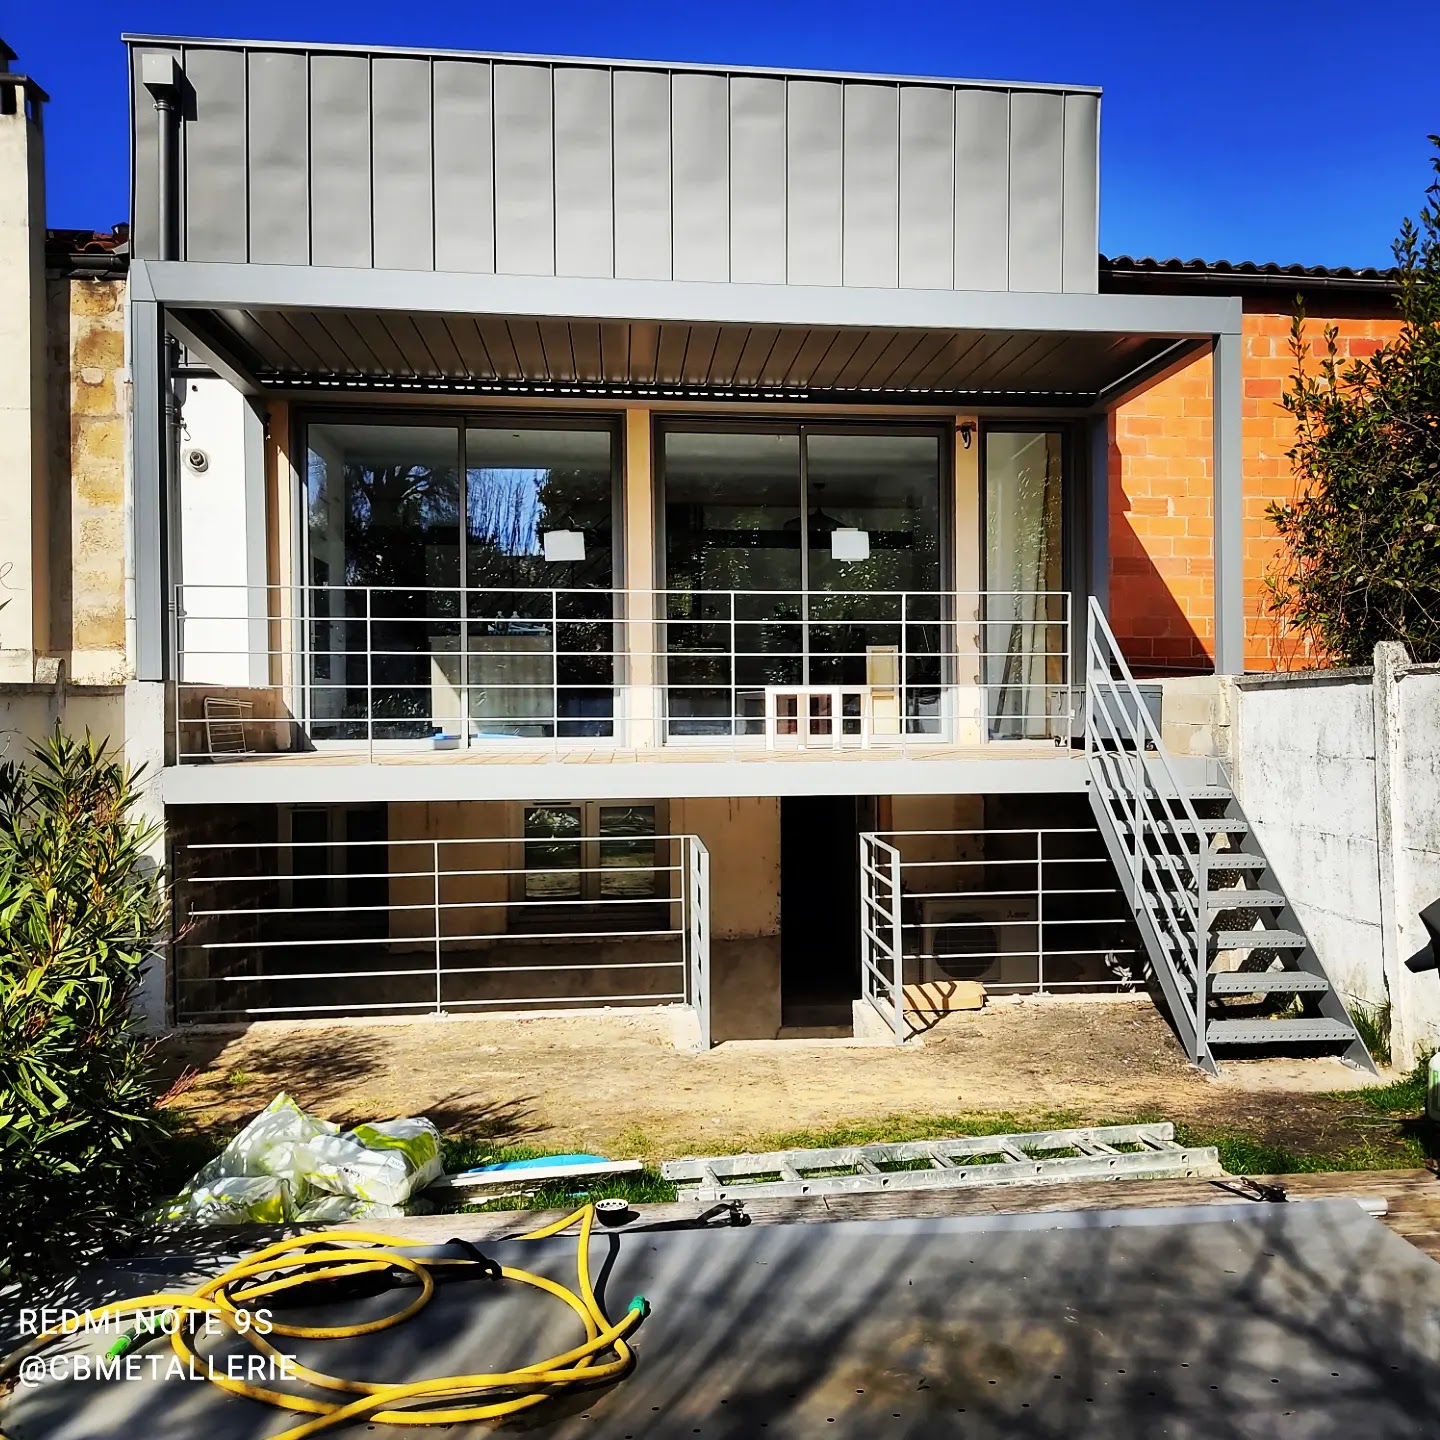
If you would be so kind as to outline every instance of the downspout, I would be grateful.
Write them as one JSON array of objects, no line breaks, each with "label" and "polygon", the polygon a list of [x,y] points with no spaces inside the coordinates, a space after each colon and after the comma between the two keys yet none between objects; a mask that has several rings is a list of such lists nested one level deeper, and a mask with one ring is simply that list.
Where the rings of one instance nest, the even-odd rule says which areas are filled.
[{"label": "downspout", "polygon": [[[176,483],[179,472],[181,409],[184,381],[179,372],[179,344],[165,328],[162,313],[158,380],[163,406],[163,470],[160,476],[162,532],[161,546],[163,603],[165,618],[164,674],[173,681],[171,640],[176,626],[174,583],[179,574]],[[180,168],[179,163],[180,91],[183,77],[173,54],[147,53],[141,59],[141,80],[153,99],[157,120],[157,261],[179,260],[178,234]]]}]

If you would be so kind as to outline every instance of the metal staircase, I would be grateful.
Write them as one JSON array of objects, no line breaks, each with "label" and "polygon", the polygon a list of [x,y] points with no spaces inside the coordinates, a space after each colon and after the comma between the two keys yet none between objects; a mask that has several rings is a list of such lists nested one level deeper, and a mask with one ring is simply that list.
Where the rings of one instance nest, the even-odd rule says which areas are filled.
[{"label": "metal staircase", "polygon": [[1182,785],[1104,615],[1092,598],[1086,630],[1085,736],[1091,805],[1177,1032],[1192,1061],[1214,1074],[1221,1059],[1277,1053],[1338,1054],[1349,1063],[1373,1071],[1374,1064],[1274,874],[1229,784]]}]

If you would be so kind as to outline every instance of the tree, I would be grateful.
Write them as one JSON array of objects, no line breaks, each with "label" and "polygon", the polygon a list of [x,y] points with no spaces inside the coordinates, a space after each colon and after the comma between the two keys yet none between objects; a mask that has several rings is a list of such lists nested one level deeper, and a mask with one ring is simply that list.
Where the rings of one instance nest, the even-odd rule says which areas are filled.
[{"label": "tree", "polygon": [[1434,175],[1417,221],[1405,220],[1393,248],[1401,332],[1367,359],[1339,359],[1336,326],[1327,326],[1314,370],[1303,308],[1294,317],[1290,341],[1296,365],[1282,404],[1295,417],[1295,443],[1288,453],[1298,482],[1294,500],[1270,505],[1267,513],[1285,547],[1266,582],[1271,608],[1335,663],[1366,664],[1379,641],[1400,641],[1418,661],[1440,661],[1440,137],[1432,136]]},{"label": "tree", "polygon": [[147,1161],[165,1136],[153,1107],[148,1045],[135,1029],[132,1003],[141,968],[154,947],[166,911],[161,877],[146,855],[155,831],[134,818],[135,776],[87,734],[82,741],[57,731],[22,765],[0,766],[0,1279],[33,1273],[59,1258],[75,1259],[146,1198]]}]

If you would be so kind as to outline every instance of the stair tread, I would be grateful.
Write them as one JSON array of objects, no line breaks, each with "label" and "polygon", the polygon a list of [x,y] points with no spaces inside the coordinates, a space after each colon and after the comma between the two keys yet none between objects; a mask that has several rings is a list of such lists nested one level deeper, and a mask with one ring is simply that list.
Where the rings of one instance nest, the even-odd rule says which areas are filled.
[{"label": "stair tread", "polygon": [[1209,992],[1216,996],[1283,993],[1322,993],[1331,989],[1328,980],[1323,976],[1304,971],[1284,970],[1261,971],[1211,971],[1209,977]]},{"label": "stair tread", "polygon": [[1274,948],[1297,949],[1306,946],[1305,936],[1289,930],[1263,928],[1250,930],[1217,930],[1211,932],[1215,948],[1221,950]]},{"label": "stair tread", "polygon": [[1357,1037],[1352,1027],[1344,1022],[1322,1018],[1269,1020],[1211,1020],[1206,1026],[1206,1039],[1212,1044],[1250,1044],[1283,1043],[1299,1041],[1352,1041]]},{"label": "stair tread", "polygon": [[1287,903],[1286,897],[1278,892],[1264,889],[1248,889],[1241,887],[1222,887],[1207,892],[1211,910],[1239,909],[1248,907],[1271,908],[1282,906]]},{"label": "stair tread", "polygon": [[1258,872],[1268,868],[1268,862],[1264,856],[1247,852],[1231,852],[1210,850],[1208,858],[1211,871],[1240,870]]},{"label": "stair tread", "polygon": [[[1212,836],[1219,835],[1248,833],[1250,826],[1243,820],[1217,818],[1215,819],[1201,819],[1199,823],[1200,833]],[[1187,833],[1193,833],[1193,828],[1188,819],[1174,818],[1169,822],[1174,829]],[[1124,821],[1117,827],[1125,833],[1130,833],[1133,828],[1132,822]]]}]

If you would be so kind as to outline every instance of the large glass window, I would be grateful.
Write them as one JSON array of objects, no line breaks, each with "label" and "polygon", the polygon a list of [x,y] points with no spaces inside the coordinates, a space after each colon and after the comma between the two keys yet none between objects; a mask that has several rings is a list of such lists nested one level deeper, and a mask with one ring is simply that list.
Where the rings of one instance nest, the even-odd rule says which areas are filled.
[{"label": "large glass window", "polygon": [[612,732],[614,668],[613,430],[595,425],[353,423],[320,421],[308,426],[309,653],[312,732],[318,740],[368,737],[378,740],[478,737],[604,735]]},{"label": "large glass window", "polygon": [[765,686],[806,684],[879,687],[896,707],[892,723],[913,733],[938,729],[941,674],[942,565],[941,434],[917,429],[864,431],[815,426],[789,426],[769,432],[678,425],[661,431],[661,465],[664,501],[668,731],[670,735],[762,734]]},{"label": "large glass window", "polygon": [[376,740],[425,736],[459,712],[444,702],[454,695],[435,659],[457,646],[461,499],[456,428],[413,425],[332,423],[309,426],[308,502],[312,735],[319,740],[364,737],[372,720]]},{"label": "large glass window", "polygon": [[1057,431],[990,431],[985,437],[986,603],[982,650],[989,733],[995,738],[1037,738],[1051,735],[1065,685],[1064,578],[1064,434]]},{"label": "large glass window", "polygon": [[481,737],[610,735],[612,726],[615,665],[612,433],[608,430],[515,427],[469,428],[466,437],[466,544],[468,697],[472,733]]}]

